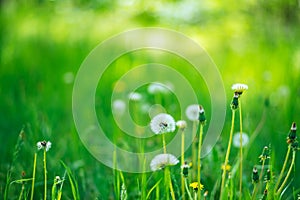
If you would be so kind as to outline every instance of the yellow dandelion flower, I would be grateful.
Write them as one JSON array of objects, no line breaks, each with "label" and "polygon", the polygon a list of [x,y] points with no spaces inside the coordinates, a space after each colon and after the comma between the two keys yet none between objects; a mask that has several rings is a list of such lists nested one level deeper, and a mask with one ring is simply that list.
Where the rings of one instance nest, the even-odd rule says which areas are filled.
[{"label": "yellow dandelion flower", "polygon": [[224,163],[221,167],[222,170],[230,171],[231,169],[231,167],[228,163],[225,168],[225,166]]},{"label": "yellow dandelion flower", "polygon": [[198,191],[198,189],[202,190],[204,187],[205,186],[200,183],[200,187],[198,187],[198,182],[194,182],[190,184],[190,188],[191,187],[194,189],[192,190]]}]

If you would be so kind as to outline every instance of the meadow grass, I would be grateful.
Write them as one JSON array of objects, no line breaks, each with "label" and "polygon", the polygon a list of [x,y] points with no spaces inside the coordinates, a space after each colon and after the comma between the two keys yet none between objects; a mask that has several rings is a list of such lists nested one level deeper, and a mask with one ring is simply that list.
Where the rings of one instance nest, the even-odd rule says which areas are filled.
[{"label": "meadow grass", "polygon": [[[197,143],[185,152],[184,160],[193,161],[193,167],[188,169],[188,177],[184,178],[185,199],[201,198],[212,199],[220,199],[220,186],[224,185],[224,192],[231,200],[239,196],[239,186],[242,185],[243,199],[296,199],[300,191],[298,155],[292,146],[285,141],[291,121],[299,121],[299,73],[299,15],[293,3],[273,2],[250,2],[233,5],[221,2],[197,13],[193,22],[189,22],[162,14],[155,7],[144,2],[126,14],[123,7],[116,2],[112,4],[104,2],[100,4],[77,1],[73,3],[53,1],[19,1],[1,2],[0,72],[1,95],[0,141],[5,144],[0,145],[0,197],[6,199],[41,199],[45,198],[68,199],[162,199],[172,195],[165,188],[163,171],[134,174],[112,170],[92,157],[82,144],[75,128],[72,116],[72,82],[65,81],[69,74],[75,76],[80,65],[86,56],[99,42],[120,31],[137,26],[160,26],[177,30],[186,33],[205,47],[219,68],[228,96],[227,102],[231,101],[230,85],[239,80],[249,85],[249,90],[243,98],[243,130],[249,134],[250,142],[242,149],[232,148],[227,160],[232,169],[224,173],[224,181],[222,185],[222,167],[226,154],[231,124],[231,114],[228,107],[225,125],[218,143],[206,157],[201,159],[201,166],[197,164]],[[108,137],[121,138],[124,146],[133,144],[113,123],[109,105],[113,83],[132,66],[156,60],[147,54],[137,52],[114,63],[104,76],[103,84],[99,85],[96,99],[99,118],[106,119],[108,123],[104,122],[104,128],[110,133]],[[169,64],[189,79],[200,102],[190,102],[205,106],[208,123],[211,112],[209,93],[202,78],[183,61],[169,55],[163,57],[161,63]],[[152,103],[159,101],[174,118],[179,120],[182,113],[172,106],[176,99],[172,96],[144,95],[146,100]],[[181,169],[179,165],[169,167],[170,173],[167,177],[174,185],[175,198],[179,199],[182,192]],[[36,154],[36,143],[43,139],[52,141],[53,146],[47,154],[47,159],[43,164],[43,153]],[[270,159],[267,164],[258,161],[262,148],[270,145]],[[202,191],[194,191],[190,184],[198,179],[198,167],[201,167],[200,182],[205,186]],[[140,145],[145,147],[145,151],[150,151],[162,143],[161,137],[153,139],[153,147],[143,140]],[[184,137],[191,135],[193,123],[196,136],[197,122],[188,122]],[[257,166],[259,183],[251,183],[253,166]],[[135,111],[134,115],[140,116],[141,123],[149,122],[149,116]],[[272,170],[270,180],[263,182],[268,170]],[[172,139],[172,135],[165,135],[166,144]],[[62,177],[60,182],[55,182],[56,175]],[[234,120],[234,127],[239,127],[238,120]],[[204,126],[203,131],[204,137],[207,130]],[[115,16],[125,21],[118,21]],[[151,9],[145,11],[144,6]],[[205,190],[209,194],[204,197]],[[192,153],[196,159],[192,159]],[[179,187],[175,187],[175,181]],[[241,160],[238,155],[243,156]]]}]

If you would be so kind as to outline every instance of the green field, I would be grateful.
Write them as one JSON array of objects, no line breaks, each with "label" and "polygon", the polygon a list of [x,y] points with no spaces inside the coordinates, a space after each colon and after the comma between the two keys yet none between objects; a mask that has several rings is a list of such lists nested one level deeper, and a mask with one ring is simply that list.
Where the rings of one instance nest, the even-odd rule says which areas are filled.
[{"label": "green field", "polygon": [[[91,155],[80,139],[74,122],[72,108],[72,97],[74,80],[83,61],[92,50],[103,41],[121,32],[137,28],[156,27],[177,31],[192,39],[204,48],[218,68],[225,88],[227,109],[225,124],[217,143],[209,154],[201,159],[201,182],[205,188],[200,192],[202,200],[204,192],[208,191],[208,199],[218,199],[222,173],[221,167],[224,161],[228,143],[232,118],[230,106],[233,94],[231,87],[234,83],[245,83],[250,87],[242,97],[243,113],[243,131],[250,136],[257,134],[253,142],[244,147],[243,176],[243,192],[242,199],[250,199],[255,184],[252,183],[252,167],[262,165],[259,158],[265,146],[270,147],[270,158],[264,169],[270,168],[272,174],[270,184],[268,199],[273,199],[274,187],[281,171],[288,148],[287,137],[293,122],[300,123],[300,3],[295,0],[249,1],[209,1],[183,0],[143,1],[131,0],[68,1],[2,0],[0,11],[0,131],[0,199],[30,199],[31,195],[35,152],[37,153],[36,172],[33,199],[44,199],[44,183],[43,152],[38,150],[36,145],[38,141],[51,141],[52,147],[47,153],[47,199],[55,198],[52,189],[55,177],[59,176],[63,179],[62,192],[62,199],[126,199],[122,194],[122,184],[126,189],[128,199],[145,199],[149,193],[149,199],[172,199],[166,181],[165,170],[143,173],[120,172],[104,165]],[[137,152],[148,152],[162,147],[161,136],[155,136],[139,140],[124,133],[115,122],[111,110],[111,96],[115,88],[115,83],[127,72],[135,67],[145,63],[156,62],[167,65],[175,69],[190,82],[199,102],[193,104],[202,104],[206,111],[207,122],[204,128],[204,136],[210,124],[212,106],[208,87],[201,75],[195,75],[195,70],[184,60],[166,53],[157,54],[151,49],[134,52],[124,55],[110,65],[99,82],[95,98],[95,105],[99,122],[110,141],[122,149]],[[144,97],[139,102],[129,101],[129,112],[134,121],[141,125],[148,125],[151,119],[147,112],[142,111],[145,105],[161,104],[177,121],[184,115],[180,107],[180,102],[174,93],[152,95],[147,92],[147,84],[135,89]],[[282,199],[300,199],[300,157],[297,153],[288,179],[282,190]],[[181,180],[180,163],[175,166],[169,167],[176,198],[181,199]],[[225,191],[234,199],[238,199],[239,183],[239,171],[227,182]],[[238,168],[239,148],[232,147],[229,158],[229,164]],[[261,198],[266,185],[261,180],[256,199]],[[237,111],[234,132],[239,132],[239,116]],[[186,153],[186,158],[190,162],[193,149],[189,148]],[[284,174],[284,178],[291,164],[292,156],[290,155]],[[192,122],[188,122],[187,133],[191,132]],[[171,141],[174,135],[168,134],[166,138],[167,142]],[[198,181],[189,176],[189,182]]]}]

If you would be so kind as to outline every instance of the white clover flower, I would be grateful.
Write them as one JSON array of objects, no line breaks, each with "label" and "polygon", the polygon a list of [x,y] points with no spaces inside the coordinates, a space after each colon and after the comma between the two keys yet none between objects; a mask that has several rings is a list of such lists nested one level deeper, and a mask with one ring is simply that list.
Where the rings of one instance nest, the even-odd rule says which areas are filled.
[{"label": "white clover flower", "polygon": [[142,95],[139,93],[135,92],[131,92],[128,96],[129,99],[133,101],[138,101],[142,99]]},{"label": "white clover flower", "polygon": [[45,149],[46,151],[50,151],[49,150],[51,147],[52,144],[49,140],[48,142],[44,141],[39,141],[38,143],[37,141],[37,146],[38,150]]},{"label": "white clover flower", "polygon": [[169,114],[161,113],[152,118],[151,122],[150,123],[150,127],[152,131],[156,134],[162,134],[175,131],[175,122],[174,118],[170,115]]},{"label": "white clover flower", "polygon": [[182,120],[180,120],[176,122],[176,126],[180,129],[184,130],[185,129],[187,125],[186,121]]},{"label": "white clover flower", "polygon": [[[234,134],[233,139],[233,146],[235,146],[237,148],[241,147],[240,146],[240,132],[238,132]],[[246,146],[249,142],[249,136],[245,133],[243,131],[242,136],[242,147]]]},{"label": "white clover flower", "polygon": [[179,161],[174,155],[170,154],[161,154],[157,155],[151,160],[150,165],[151,170],[154,171],[160,170],[167,166],[171,166],[175,165],[180,162]]},{"label": "white clover flower", "polygon": [[115,99],[117,100],[113,101],[112,108],[113,108],[113,112],[118,115],[123,115],[125,111],[126,107],[126,105],[124,101],[120,99]]},{"label": "white clover flower", "polygon": [[151,94],[163,93],[167,93],[170,91],[167,89],[171,89],[171,86],[167,86],[163,84],[159,83],[151,83],[148,87],[148,92]]},{"label": "white clover flower", "polygon": [[199,114],[200,108],[199,110],[199,105],[195,104],[191,104],[193,105],[189,105],[186,109],[186,112],[185,112],[188,119],[192,121],[197,121],[199,118]]},{"label": "white clover flower", "polygon": [[237,84],[233,84],[231,88],[233,90],[235,91],[233,92],[237,92],[240,96],[245,90],[248,90],[248,86],[245,84],[239,83],[235,83]]}]

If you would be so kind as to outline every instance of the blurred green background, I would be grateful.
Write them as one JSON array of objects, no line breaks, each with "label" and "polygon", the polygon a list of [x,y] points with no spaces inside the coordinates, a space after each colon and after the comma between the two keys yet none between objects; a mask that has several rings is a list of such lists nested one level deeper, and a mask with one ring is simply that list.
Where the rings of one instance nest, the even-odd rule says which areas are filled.
[{"label": "blurred green background", "polygon": [[[88,199],[96,196],[113,199],[113,178],[111,170],[95,160],[80,143],[74,124],[72,114],[72,94],[73,80],[82,62],[91,50],[102,41],[122,31],[140,27],[162,27],[178,31],[193,39],[205,48],[219,69],[226,89],[228,105],[232,97],[231,85],[236,82],[248,83],[249,89],[243,98],[244,131],[251,135],[261,120],[262,112],[266,110],[266,120],[256,140],[249,148],[250,152],[245,165],[245,172],[251,173],[253,165],[258,164],[258,158],[264,145],[271,145],[276,174],[280,170],[286,150],[286,137],[293,121],[300,123],[300,20],[300,3],[295,0],[273,0],[269,1],[257,0],[240,1],[178,0],[149,1],[125,0],[70,1],[66,0],[57,1],[1,0],[0,26],[0,142],[0,194],[4,189],[6,172],[10,164],[19,132],[24,126],[25,136],[22,150],[13,171],[13,178],[20,178],[22,170],[30,176],[33,157],[36,142],[44,139],[52,141],[53,146],[49,154],[49,176],[62,175],[63,170],[58,160],[64,160],[77,174],[82,197]],[[119,70],[111,70],[110,77],[107,81],[107,95],[113,88],[113,82],[135,62],[124,59],[125,66]],[[230,113],[229,111],[219,145],[226,146],[230,123]],[[296,168],[296,177],[293,182],[296,188],[300,188],[299,174],[300,159],[297,155]],[[207,87],[197,85],[197,77],[190,76],[191,80],[197,92]],[[209,108],[210,98],[202,99]],[[99,94],[99,99],[109,97],[105,94]],[[146,61],[146,55],[139,55],[142,61]],[[100,115],[111,115],[104,109]],[[10,192],[18,191],[18,187],[13,187]],[[193,74],[188,67],[185,74]],[[133,191],[138,189],[131,185]],[[41,172],[38,178],[42,180]],[[232,155],[236,155],[235,150]]]}]

